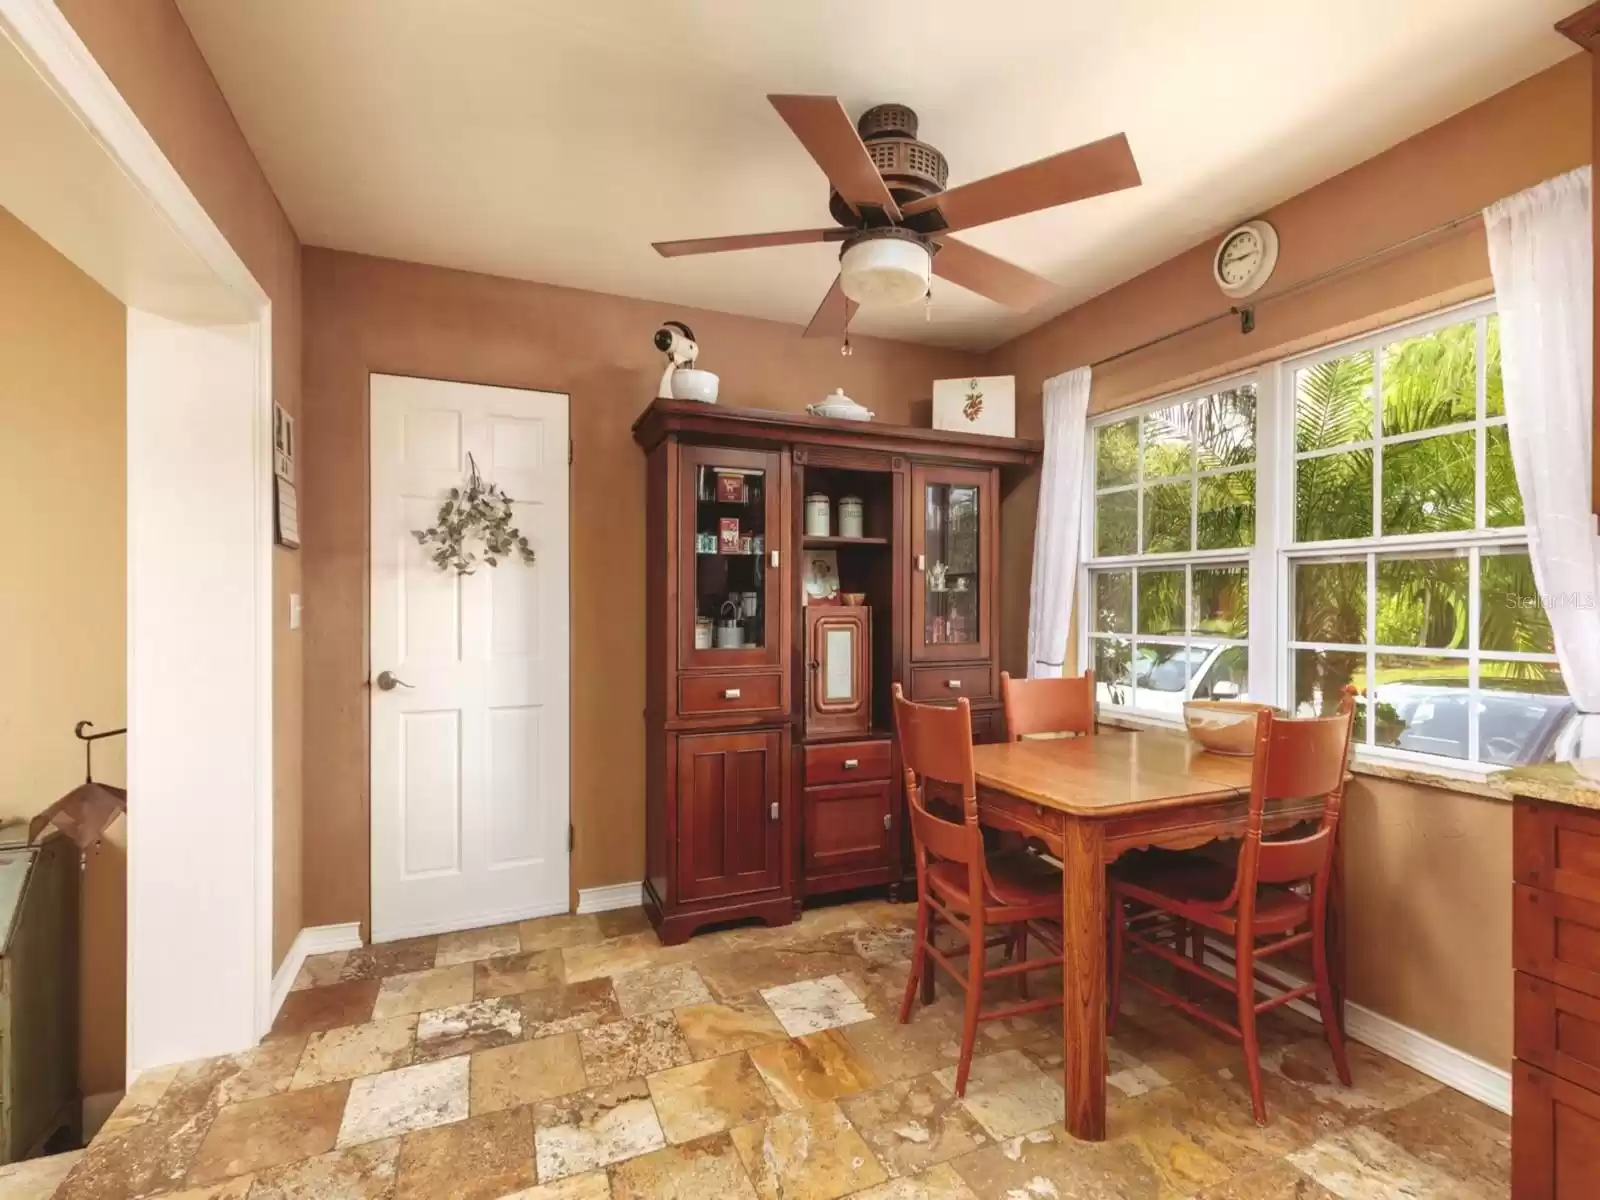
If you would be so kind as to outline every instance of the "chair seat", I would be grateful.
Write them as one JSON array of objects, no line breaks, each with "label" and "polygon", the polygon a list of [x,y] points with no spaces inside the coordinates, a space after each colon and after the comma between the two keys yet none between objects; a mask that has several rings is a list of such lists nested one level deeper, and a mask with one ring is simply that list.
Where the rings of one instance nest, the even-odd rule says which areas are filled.
[{"label": "chair seat", "polygon": [[[990,857],[987,862],[995,900],[1007,908],[1048,909],[1050,915],[1059,918],[1062,901],[1062,876],[1059,870],[1035,855],[1020,851]],[[966,912],[969,906],[968,867],[964,864],[937,860],[928,867],[928,882],[957,912]]]},{"label": "chair seat", "polygon": [[[1220,907],[1233,889],[1236,877],[1235,870],[1211,857],[1193,854],[1164,856],[1117,865],[1112,874],[1113,893],[1172,913],[1231,936],[1237,928],[1237,906]],[[1254,925],[1258,932],[1283,933],[1311,921],[1311,899],[1287,888],[1265,885],[1258,887]]]}]

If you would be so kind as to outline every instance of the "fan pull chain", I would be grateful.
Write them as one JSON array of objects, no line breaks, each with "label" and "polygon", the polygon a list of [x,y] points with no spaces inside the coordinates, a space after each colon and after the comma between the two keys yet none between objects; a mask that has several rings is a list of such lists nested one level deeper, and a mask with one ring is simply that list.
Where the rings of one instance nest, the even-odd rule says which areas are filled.
[{"label": "fan pull chain", "polygon": [[848,333],[846,330],[840,349],[841,357],[849,357],[853,355],[853,347],[850,342]]},{"label": "fan pull chain", "polygon": [[925,294],[924,317],[925,323],[931,323],[932,317],[932,302],[931,284]]}]

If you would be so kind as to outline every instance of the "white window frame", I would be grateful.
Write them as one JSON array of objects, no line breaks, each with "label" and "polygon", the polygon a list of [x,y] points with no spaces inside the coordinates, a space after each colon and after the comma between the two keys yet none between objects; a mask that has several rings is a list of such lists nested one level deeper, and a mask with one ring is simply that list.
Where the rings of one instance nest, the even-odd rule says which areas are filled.
[{"label": "white window frame", "polygon": [[[1085,474],[1079,581],[1078,632],[1080,659],[1086,668],[1094,664],[1089,581],[1092,572],[1247,564],[1250,572],[1249,635],[1242,640],[1203,634],[1159,635],[1127,634],[1129,640],[1152,644],[1178,645],[1198,642],[1248,647],[1250,695],[1275,694],[1274,654],[1257,631],[1273,626],[1276,595],[1270,558],[1263,556],[1263,521],[1272,518],[1260,502],[1263,495],[1275,495],[1277,450],[1275,377],[1270,370],[1259,369],[1233,375],[1091,418],[1088,464]],[[1131,489],[1139,497],[1135,517],[1139,539],[1143,537],[1143,417],[1148,414],[1252,384],[1256,392],[1255,466],[1256,526],[1254,546],[1203,550],[1099,556],[1095,555],[1096,479],[1094,439],[1098,429],[1141,417],[1137,466],[1133,483],[1106,490],[1108,494]],[[1187,478],[1197,486],[1191,498],[1191,546],[1198,542],[1198,481],[1202,478],[1230,473],[1247,467],[1202,470],[1194,457]],[[1132,706],[1105,706],[1114,712],[1157,723],[1181,725],[1181,717]],[[1135,575],[1131,617],[1136,629],[1138,616],[1137,584]],[[1185,583],[1190,593],[1186,610],[1192,605],[1192,578]]]},{"label": "white window frame", "polygon": [[[1483,323],[1478,326],[1476,411],[1473,420],[1408,434],[1382,437],[1382,347],[1496,313],[1493,298],[1470,302],[1135,405],[1097,415],[1090,420],[1090,447],[1085,474],[1077,630],[1080,663],[1093,665],[1091,576],[1095,571],[1248,561],[1250,566],[1249,696],[1284,706],[1292,701],[1292,664],[1294,649],[1319,649],[1366,654],[1369,680],[1375,678],[1375,658],[1391,649],[1377,646],[1373,623],[1376,606],[1375,564],[1378,556],[1395,553],[1464,552],[1469,564],[1469,648],[1451,651],[1396,646],[1394,652],[1468,660],[1470,689],[1478,689],[1481,660],[1556,663],[1555,655],[1479,650],[1479,574],[1484,550],[1527,548],[1527,526],[1482,528],[1444,533],[1381,536],[1383,446],[1446,434],[1472,432],[1476,438],[1476,525],[1485,521],[1485,430],[1504,423],[1504,418],[1486,415],[1487,358]],[[1257,392],[1256,533],[1254,548],[1164,554],[1095,556],[1095,437],[1098,429],[1253,381]],[[1297,462],[1328,450],[1297,453],[1294,444],[1294,384],[1296,371],[1365,350],[1374,353],[1373,437],[1337,449],[1373,449],[1373,536],[1317,542],[1296,541],[1294,491]],[[1359,645],[1292,642],[1292,572],[1297,561],[1363,557],[1368,565],[1367,641]],[[1375,721],[1367,720],[1366,740],[1356,748],[1357,761],[1478,780],[1501,766],[1478,761],[1478,721],[1471,721],[1467,760],[1375,745]],[[1182,726],[1181,717],[1138,707],[1101,704],[1102,712],[1140,724]],[[1142,485],[1142,452],[1134,486]],[[1142,641],[1182,641],[1186,638],[1138,638]],[[1132,619],[1137,622],[1136,584]],[[1207,642],[1226,640],[1188,635]],[[1142,537],[1142,501],[1138,516]]]}]

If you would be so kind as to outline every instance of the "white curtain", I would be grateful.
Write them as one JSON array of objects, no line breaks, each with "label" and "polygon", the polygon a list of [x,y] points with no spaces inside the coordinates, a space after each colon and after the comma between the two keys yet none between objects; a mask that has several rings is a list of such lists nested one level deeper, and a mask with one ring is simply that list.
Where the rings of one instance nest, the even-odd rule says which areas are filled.
[{"label": "white curtain", "polygon": [[1033,557],[1028,636],[1028,676],[1033,677],[1059,677],[1063,670],[1070,633],[1072,597],[1078,565],[1091,368],[1083,366],[1046,380],[1043,390],[1044,451]]},{"label": "white curtain", "polygon": [[1556,650],[1566,685],[1584,717],[1579,753],[1585,757],[1600,756],[1600,545],[1591,508],[1593,344],[1592,173],[1588,166],[1492,204],[1484,213],[1500,323],[1506,412],[1515,473],[1523,496],[1534,576],[1555,635]]}]

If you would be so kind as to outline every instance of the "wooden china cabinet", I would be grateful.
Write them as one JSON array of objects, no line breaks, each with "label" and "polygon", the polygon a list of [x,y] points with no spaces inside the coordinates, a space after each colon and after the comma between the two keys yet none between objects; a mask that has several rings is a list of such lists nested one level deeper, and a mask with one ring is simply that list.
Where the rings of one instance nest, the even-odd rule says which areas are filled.
[{"label": "wooden china cabinet", "polygon": [[[664,943],[681,942],[702,926],[748,917],[787,923],[810,894],[901,884],[911,862],[889,701],[893,682],[918,700],[953,703],[963,695],[973,704],[976,740],[999,739],[998,589],[1000,510],[1003,492],[1038,465],[1038,442],[656,399],[637,419],[633,435],[647,455],[646,908]],[[805,534],[805,498],[828,498],[830,532]],[[861,504],[862,527],[845,537],[838,514],[844,499]]]}]

